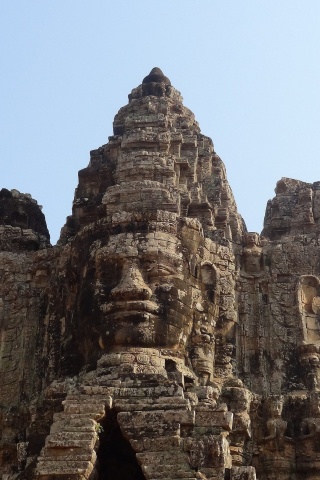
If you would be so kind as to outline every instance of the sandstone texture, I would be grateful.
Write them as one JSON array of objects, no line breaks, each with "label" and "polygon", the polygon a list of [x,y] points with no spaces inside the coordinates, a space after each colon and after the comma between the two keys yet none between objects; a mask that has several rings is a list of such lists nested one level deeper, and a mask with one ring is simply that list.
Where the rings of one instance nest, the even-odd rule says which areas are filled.
[{"label": "sandstone texture", "polygon": [[181,95],[159,68],[154,68],[130,94],[128,103],[116,114],[108,143],[91,152],[89,165],[81,170],[72,208],[57,245],[52,247],[41,207],[28,194],[2,189],[0,195],[0,479],[4,480],[303,480],[320,479],[320,182],[309,184],[284,177],[276,185],[276,196],[268,202],[262,234],[247,231],[227,180],[225,166],[216,153],[211,139],[202,134],[193,113],[183,105]]}]

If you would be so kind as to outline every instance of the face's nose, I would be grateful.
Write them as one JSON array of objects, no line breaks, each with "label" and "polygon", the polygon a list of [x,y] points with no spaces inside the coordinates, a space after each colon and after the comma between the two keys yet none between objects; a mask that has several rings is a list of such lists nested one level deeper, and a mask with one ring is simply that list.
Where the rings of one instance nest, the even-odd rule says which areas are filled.
[{"label": "face's nose", "polygon": [[138,267],[134,262],[129,264],[125,264],[123,270],[121,279],[119,283],[111,292],[111,298],[114,300],[150,300],[152,293],[152,291],[144,281]]}]

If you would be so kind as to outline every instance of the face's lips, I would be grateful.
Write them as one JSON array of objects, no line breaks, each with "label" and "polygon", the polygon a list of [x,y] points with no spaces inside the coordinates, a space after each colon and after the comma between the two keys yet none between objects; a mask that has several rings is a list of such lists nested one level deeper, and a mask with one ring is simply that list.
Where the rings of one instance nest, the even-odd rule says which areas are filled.
[{"label": "face's lips", "polygon": [[159,305],[151,301],[147,300],[141,300],[139,301],[117,301],[110,303],[104,304],[102,307],[103,311],[108,315],[120,314],[125,316],[135,314],[145,314],[143,313],[155,314],[159,313]]}]

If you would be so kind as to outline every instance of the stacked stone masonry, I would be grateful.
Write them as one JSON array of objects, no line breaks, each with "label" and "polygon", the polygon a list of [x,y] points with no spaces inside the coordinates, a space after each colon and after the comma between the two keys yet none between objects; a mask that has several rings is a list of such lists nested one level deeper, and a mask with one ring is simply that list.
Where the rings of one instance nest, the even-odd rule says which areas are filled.
[{"label": "stacked stone masonry", "polygon": [[129,103],[116,114],[109,142],[91,153],[89,166],[80,171],[71,214],[61,232],[58,244],[52,248],[42,209],[30,195],[4,189],[0,190],[0,479],[5,480],[313,480],[320,479],[320,182],[309,184],[284,177],[276,184],[276,196],[268,202],[262,234],[247,232],[227,180],[224,164],[215,152],[212,140],[202,134],[192,112],[183,105],[181,95],[157,67],[129,94]]}]

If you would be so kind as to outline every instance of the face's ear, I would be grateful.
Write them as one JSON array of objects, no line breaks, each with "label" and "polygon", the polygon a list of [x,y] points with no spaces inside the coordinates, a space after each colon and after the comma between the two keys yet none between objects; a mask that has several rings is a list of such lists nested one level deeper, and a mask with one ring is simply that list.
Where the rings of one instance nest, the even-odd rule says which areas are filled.
[{"label": "face's ear", "polygon": [[210,262],[206,261],[201,264],[200,273],[200,281],[206,285],[210,285],[214,287],[216,286],[217,282],[217,276],[218,276],[216,267]]}]

